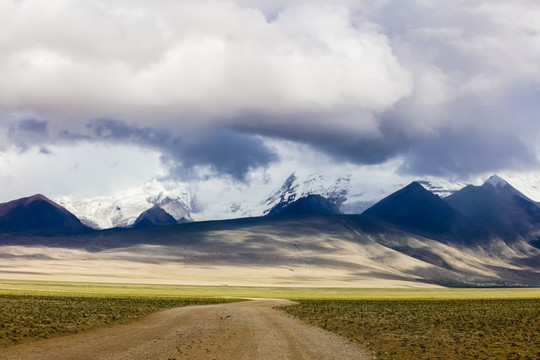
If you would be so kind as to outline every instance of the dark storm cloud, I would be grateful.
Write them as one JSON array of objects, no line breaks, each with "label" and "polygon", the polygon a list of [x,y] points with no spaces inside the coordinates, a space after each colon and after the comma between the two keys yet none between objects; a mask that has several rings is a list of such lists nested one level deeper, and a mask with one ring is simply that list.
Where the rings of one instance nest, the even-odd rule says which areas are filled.
[{"label": "dark storm cloud", "polygon": [[250,170],[255,168],[264,167],[278,159],[275,153],[268,148],[259,137],[227,131],[214,132],[207,134],[194,134],[185,138],[175,137],[165,130],[154,129],[149,127],[139,128],[128,125],[124,122],[106,119],[99,119],[88,123],[87,127],[95,139],[114,143],[121,142],[143,146],[159,150],[164,154],[163,160],[170,168],[173,174],[179,175],[183,178],[197,177],[196,167],[209,167],[214,173],[231,176],[237,180],[243,181]]},{"label": "dark storm cloud", "polygon": [[[361,112],[354,114],[345,114],[336,112],[332,114],[319,114],[291,115],[287,117],[276,117],[269,119],[263,115],[251,117],[257,120],[250,124],[245,121],[241,121],[241,125],[235,127],[244,132],[279,138],[306,144],[319,151],[331,156],[338,162],[348,162],[360,165],[369,165],[382,163],[407,150],[414,139],[407,135],[400,126],[395,126],[395,121],[390,121],[385,117],[377,117]],[[346,124],[339,120],[346,116]]]},{"label": "dark storm cloud", "polygon": [[46,134],[47,130],[47,126],[48,126],[46,121],[42,121],[35,119],[26,119],[17,123],[12,127],[12,131],[17,132],[25,132],[39,134]]},{"label": "dark storm cloud", "polygon": [[471,174],[487,172],[495,172],[506,169],[527,170],[539,165],[538,160],[533,151],[523,142],[511,134],[488,130],[480,130],[472,128],[466,128],[457,130],[447,129],[436,136],[417,143],[406,156],[406,161],[401,170],[407,173],[416,174],[424,174],[440,176],[466,176]]},{"label": "dark storm cloud", "polygon": [[171,139],[171,134],[164,130],[154,129],[150,127],[146,127],[138,128],[121,121],[106,119],[98,119],[89,122],[86,127],[94,137],[101,140],[105,140],[113,142],[121,142],[132,143],[151,146],[155,147],[161,145],[165,145],[176,142],[180,139]]},{"label": "dark storm cloud", "polygon": [[244,180],[248,172],[253,169],[266,166],[278,160],[277,155],[263,144],[262,140],[258,137],[226,131],[222,131],[205,138],[202,138],[197,141],[171,149],[173,154],[177,153],[179,159],[184,159],[183,166],[190,168],[203,165],[209,165],[217,172],[223,174],[228,174],[239,180]]},{"label": "dark storm cloud", "polygon": [[387,133],[377,138],[372,138],[358,139],[353,143],[338,143],[315,145],[314,147],[336,158],[360,165],[368,165],[379,164],[391,159],[397,155],[403,153],[409,147],[410,141],[403,133]]},{"label": "dark storm cloud", "polygon": [[16,147],[21,151],[26,151],[30,147],[40,143],[48,138],[48,124],[46,121],[30,118],[14,122],[8,127],[8,135]]}]

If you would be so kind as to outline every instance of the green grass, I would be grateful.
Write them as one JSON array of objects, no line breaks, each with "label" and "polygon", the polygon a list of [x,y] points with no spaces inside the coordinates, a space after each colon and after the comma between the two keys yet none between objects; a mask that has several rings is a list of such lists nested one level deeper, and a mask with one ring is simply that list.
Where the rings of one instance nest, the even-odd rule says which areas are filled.
[{"label": "green grass", "polygon": [[288,312],[310,323],[338,333],[369,349],[380,359],[540,359],[540,288],[516,289],[451,289],[445,288],[423,289],[294,288],[286,287],[195,286],[56,282],[0,280],[0,347],[15,343],[73,333],[95,327],[132,321],[152,312],[171,307],[229,301],[244,297],[296,299],[301,305],[283,308]]},{"label": "green grass", "polygon": [[377,359],[457,359],[540,359],[540,298],[532,299],[497,299],[481,300],[477,299],[441,300],[301,300],[299,305],[281,308],[285,311],[307,322],[339,334],[370,350]]},{"label": "green grass", "polygon": [[0,294],[57,295],[98,296],[149,297],[252,297],[259,298],[312,299],[328,300],[337,299],[341,300],[414,299],[495,299],[518,298],[540,298],[540,288],[516,289],[512,288],[478,289],[471,288],[463,289],[442,288],[420,289],[378,289],[344,288],[278,287],[207,286],[188,286],[144,284],[117,284],[105,283],[61,282],[0,280]]}]

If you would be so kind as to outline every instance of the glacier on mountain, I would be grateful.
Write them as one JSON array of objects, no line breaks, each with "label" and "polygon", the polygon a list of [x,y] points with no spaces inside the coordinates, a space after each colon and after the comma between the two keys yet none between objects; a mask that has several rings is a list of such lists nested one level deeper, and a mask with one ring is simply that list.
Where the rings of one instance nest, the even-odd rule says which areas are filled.
[{"label": "glacier on mountain", "polygon": [[73,199],[69,197],[62,197],[55,200],[75,215],[86,225],[98,229],[104,229],[116,227],[126,227],[132,225],[141,213],[156,205],[158,205],[178,221],[192,221],[191,214],[193,199],[192,192],[186,185],[170,181],[153,180],[140,188],[127,189],[111,197],[101,197],[86,199]]},{"label": "glacier on mountain", "polygon": [[[146,183],[142,186],[123,190],[113,196],[84,199],[78,199],[67,197],[55,198],[57,202],[79,217],[84,224],[99,229],[131,226],[140,214],[157,204],[179,222],[238,218],[243,217],[264,216],[274,207],[279,204],[285,205],[308,195],[321,195],[340,207],[342,212],[348,214],[361,213],[381,199],[403,187],[406,183],[415,180],[428,190],[442,197],[448,196],[464,187],[466,182],[451,181],[436,177],[425,177],[419,180],[412,177],[400,179],[394,182],[390,178],[380,181],[353,174],[327,174],[320,171],[311,173],[292,173],[282,183],[271,190],[271,184],[260,188],[267,189],[260,191],[257,183],[237,191],[233,195],[221,196],[217,195],[203,197],[199,189],[186,183],[169,180],[160,180],[156,179]],[[531,199],[540,199],[540,174],[509,174],[489,178],[487,182],[499,186],[507,183],[503,178],[507,179],[517,189]],[[487,176],[472,179],[471,184],[482,184]],[[229,187],[221,190],[223,195],[234,188]]]}]

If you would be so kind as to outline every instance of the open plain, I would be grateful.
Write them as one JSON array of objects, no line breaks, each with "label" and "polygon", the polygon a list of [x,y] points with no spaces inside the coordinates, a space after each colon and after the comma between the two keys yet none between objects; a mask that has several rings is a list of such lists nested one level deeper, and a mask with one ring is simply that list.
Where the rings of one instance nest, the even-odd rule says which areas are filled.
[{"label": "open plain", "polygon": [[[22,281],[2,280],[0,284],[0,304],[2,311],[1,336],[10,340],[1,343],[0,359],[315,359],[472,359],[536,359],[540,353],[540,289],[461,289],[439,288],[394,289],[203,286]],[[270,296],[297,300],[270,300]]]}]

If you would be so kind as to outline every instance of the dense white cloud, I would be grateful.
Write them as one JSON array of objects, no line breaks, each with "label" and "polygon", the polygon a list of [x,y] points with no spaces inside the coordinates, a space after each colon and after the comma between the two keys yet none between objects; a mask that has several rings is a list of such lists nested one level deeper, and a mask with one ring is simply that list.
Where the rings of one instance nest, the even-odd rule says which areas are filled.
[{"label": "dense white cloud", "polygon": [[[440,175],[465,178],[475,174],[506,169],[525,170],[538,167],[540,95],[540,8],[534,0],[465,0],[451,1],[399,0],[277,1],[263,0],[209,1],[130,1],[0,0],[0,150],[36,153],[57,146],[66,150],[81,143],[112,144],[126,149],[135,147],[161,155],[161,169],[182,180],[230,183],[242,187],[264,175],[280,179],[292,167],[292,158],[313,170],[324,167],[373,165],[390,163],[407,178],[411,175]],[[322,164],[307,158],[328,157]],[[104,155],[99,153],[89,163]]]},{"label": "dense white cloud", "polygon": [[410,91],[411,78],[393,55],[386,37],[367,24],[352,24],[350,11],[346,7],[301,5],[284,8],[273,21],[268,21],[260,10],[241,7],[233,3],[216,1],[166,1],[151,3],[138,2],[52,1],[46,3],[28,0],[20,2],[4,2],[0,14],[4,30],[0,43],[3,80],[0,86],[0,106],[6,111],[31,110],[55,119],[84,122],[89,119],[105,117],[147,125],[150,121],[157,126],[173,126],[180,122],[182,128],[223,125],[236,120],[246,114],[275,114],[308,113],[346,108],[380,112],[390,107]]}]

